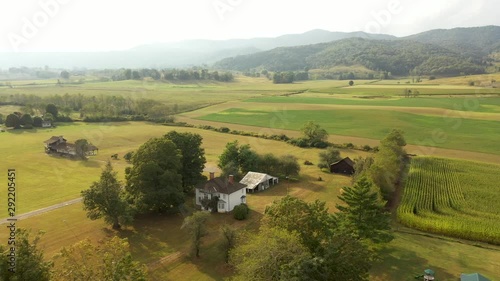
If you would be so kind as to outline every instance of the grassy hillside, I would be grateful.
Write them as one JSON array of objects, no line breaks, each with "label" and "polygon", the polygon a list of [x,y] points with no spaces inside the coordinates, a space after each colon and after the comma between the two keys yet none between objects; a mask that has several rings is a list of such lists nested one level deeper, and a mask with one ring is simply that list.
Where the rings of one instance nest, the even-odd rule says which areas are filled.
[{"label": "grassy hillside", "polygon": [[411,166],[401,203],[397,211],[398,220],[405,225],[429,232],[439,233],[451,236],[497,244],[500,244],[500,195],[498,186],[492,183],[500,182],[500,166],[495,165],[428,157],[418,157],[412,159]]}]

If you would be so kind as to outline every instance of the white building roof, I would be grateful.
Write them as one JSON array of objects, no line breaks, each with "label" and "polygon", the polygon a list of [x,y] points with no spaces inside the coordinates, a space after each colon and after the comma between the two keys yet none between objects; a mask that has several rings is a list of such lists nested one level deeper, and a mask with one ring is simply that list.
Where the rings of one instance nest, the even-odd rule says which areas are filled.
[{"label": "white building roof", "polygon": [[248,172],[245,176],[240,182],[242,184],[246,185],[248,189],[254,189],[257,185],[270,179],[276,179],[278,178],[263,173],[253,172]]}]

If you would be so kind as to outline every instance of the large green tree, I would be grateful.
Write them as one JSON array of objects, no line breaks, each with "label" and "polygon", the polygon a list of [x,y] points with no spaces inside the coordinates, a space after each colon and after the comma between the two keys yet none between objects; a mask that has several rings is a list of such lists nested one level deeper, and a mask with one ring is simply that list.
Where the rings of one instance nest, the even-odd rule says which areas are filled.
[{"label": "large green tree", "polygon": [[304,137],[308,142],[310,146],[318,146],[318,144],[322,143],[326,143],[328,140],[328,134],[326,130],[320,127],[320,125],[312,121],[308,121],[310,122],[305,123],[301,130],[304,136]]},{"label": "large green tree", "polygon": [[268,228],[264,227],[256,234],[249,236],[243,237],[245,243],[232,250],[230,256],[230,262],[236,269],[236,273],[235,280],[255,281],[260,280],[272,281],[277,280],[285,280],[282,275],[284,270],[298,264],[303,260],[310,258],[311,256],[306,247],[301,244],[299,236],[286,230],[278,228]]},{"label": "large green tree", "polygon": [[344,192],[338,198],[345,203],[336,206],[339,211],[337,215],[337,219],[348,228],[354,230],[359,238],[370,240],[375,243],[386,243],[394,239],[391,233],[390,218],[390,213],[385,210],[384,205],[379,198],[379,194],[372,189],[372,184],[366,178],[362,178],[352,187],[344,187]]},{"label": "large green tree", "polygon": [[120,229],[122,225],[126,225],[132,223],[132,212],[129,204],[125,201],[122,187],[117,178],[117,173],[113,169],[109,160],[101,174],[100,180],[93,183],[90,188],[81,192],[83,199],[84,210],[87,211],[87,217],[93,220],[104,218],[105,222],[112,225],[113,229]]},{"label": "large green tree", "polygon": [[75,148],[76,156],[82,159],[86,159],[86,153],[90,144],[86,139],[79,139],[75,141]]},{"label": "large green tree", "polygon": [[223,171],[228,171],[232,170],[236,165],[238,168],[238,172],[234,175],[241,174],[245,174],[250,171],[256,171],[259,166],[259,155],[254,151],[251,148],[248,144],[240,146],[237,140],[227,143],[225,149],[219,157],[219,161],[218,165]]},{"label": "large green tree", "polygon": [[23,114],[20,120],[21,124],[22,125],[26,127],[31,127],[33,124],[33,120],[30,114]]},{"label": "large green tree", "polygon": [[49,105],[48,103],[45,109],[45,112],[48,113],[52,114],[53,117],[56,118],[58,117],[58,109],[56,105],[51,103]]},{"label": "large green tree", "polygon": [[[133,260],[129,248],[129,244],[127,240],[115,236],[110,240],[99,246],[94,246],[88,239],[79,242],[69,247],[64,247],[58,257],[61,261],[61,265],[55,273],[55,280],[66,281],[97,280],[112,280],[135,281],[147,281],[147,270],[145,266]],[[22,279],[25,280],[40,280],[38,279]]]},{"label": "large green tree", "polygon": [[299,174],[300,170],[300,166],[298,162],[298,159],[293,155],[284,155],[279,157],[279,160],[280,174],[286,177],[292,176],[296,176]]},{"label": "large green tree", "polygon": [[350,233],[344,233],[340,232],[332,235],[313,256],[302,260],[298,263],[283,269],[282,272],[282,280],[305,281],[320,281],[341,280],[364,281],[369,280],[369,273],[373,260],[371,251],[360,241],[351,236]]},{"label": "large green tree", "polygon": [[318,167],[322,169],[325,168],[329,168],[331,164],[341,159],[340,152],[338,149],[332,147],[328,147],[325,151],[321,151],[319,154],[320,161],[319,159]]},{"label": "large green tree", "polygon": [[134,154],[131,162],[133,166],[126,170],[126,189],[129,198],[136,208],[139,213],[156,212],[163,212],[171,210],[177,207],[184,202],[184,197],[182,185],[182,176],[180,173],[182,167],[181,158],[181,153],[172,141],[165,138],[153,138],[142,145]]},{"label": "large green tree", "polygon": [[5,124],[6,127],[19,128],[21,124],[21,121],[18,115],[14,114],[10,114],[6,117]]},{"label": "large green tree", "polygon": [[30,232],[24,229],[18,229],[16,232],[15,248],[16,246],[16,256],[15,273],[9,271],[10,266],[10,248],[5,248],[0,244],[0,280],[5,281],[12,281],[25,280],[29,281],[33,280],[42,281],[47,281],[51,280],[53,263],[49,261],[45,261],[43,251],[38,248],[38,243],[41,237],[39,234],[32,241],[30,238]]},{"label": "large green tree", "polygon": [[200,256],[200,252],[202,240],[203,237],[207,235],[207,228],[206,223],[210,215],[208,212],[196,212],[189,216],[184,219],[181,229],[185,229],[188,231],[192,244],[192,248],[197,258]]},{"label": "large green tree", "polygon": [[270,206],[266,207],[264,219],[264,224],[270,227],[276,227],[284,229],[290,232],[297,232],[302,243],[312,252],[316,251],[323,241],[332,235],[333,219],[329,213],[324,202],[317,201],[308,203],[295,197],[287,196],[275,202]]},{"label": "large green tree", "polygon": [[180,172],[182,176],[182,185],[185,193],[186,192],[192,191],[195,185],[207,179],[202,173],[206,162],[204,149],[201,146],[203,138],[199,134],[187,133],[179,133],[175,131],[171,131],[164,136],[173,142],[180,151],[182,156],[182,167]]},{"label": "large green tree", "polygon": [[406,153],[404,149],[406,143],[403,132],[400,130],[394,130],[386,136],[380,143],[379,150],[375,155],[373,163],[370,168],[370,177],[373,183],[379,188],[382,195],[386,200],[391,200],[397,185],[401,183],[401,179],[406,168]]}]

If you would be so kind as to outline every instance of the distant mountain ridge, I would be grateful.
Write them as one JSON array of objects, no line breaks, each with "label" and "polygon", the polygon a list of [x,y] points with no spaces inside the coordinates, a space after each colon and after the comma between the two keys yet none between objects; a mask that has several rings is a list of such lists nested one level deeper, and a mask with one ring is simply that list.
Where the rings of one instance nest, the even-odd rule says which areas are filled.
[{"label": "distant mountain ridge", "polygon": [[[172,43],[160,43],[138,46],[128,50],[104,52],[80,52],[10,53],[0,53],[0,68],[18,67],[22,66],[33,67],[42,67],[46,65],[52,68],[62,68],[66,69],[81,68],[181,68],[195,66],[216,64],[214,66],[235,70],[244,68],[237,65],[229,65],[218,62],[230,57],[242,59],[238,56],[250,55],[273,50],[278,53],[289,53],[282,48],[312,48],[306,53],[310,55],[322,48],[314,45],[356,38],[362,38],[369,41],[376,40],[382,41],[413,40],[422,43],[437,44],[439,37],[448,38],[439,33],[443,30],[434,30],[402,38],[383,34],[370,34],[363,32],[333,32],[318,29],[299,34],[290,34],[272,38],[235,39],[227,40],[191,40]],[[462,49],[466,51],[473,60],[478,61],[493,48],[500,50],[500,44],[488,46],[496,41],[490,37],[497,38],[499,26],[489,26],[476,28],[473,32],[480,33],[487,30],[486,35],[475,34],[473,43],[462,39],[458,40],[452,35],[448,36],[450,44],[443,43],[439,45],[456,53]],[[298,66],[303,64],[300,57],[287,57]],[[452,49],[456,41],[460,48]],[[272,58],[272,63],[279,64],[276,58]],[[454,31],[463,38],[462,31]]]},{"label": "distant mountain ridge", "polygon": [[434,30],[406,37],[389,40],[378,40],[358,38],[349,38],[332,42],[304,46],[290,47],[282,47],[263,52],[223,59],[215,64],[215,68],[244,71],[264,69],[272,71],[297,71],[305,69],[328,69],[338,66],[361,65],[372,71],[379,71],[390,72],[396,75],[407,75],[412,71],[423,74],[450,75],[457,75],[461,73],[471,74],[484,72],[489,63],[488,55],[500,47],[500,26],[487,26],[471,28],[459,28],[447,30]]}]

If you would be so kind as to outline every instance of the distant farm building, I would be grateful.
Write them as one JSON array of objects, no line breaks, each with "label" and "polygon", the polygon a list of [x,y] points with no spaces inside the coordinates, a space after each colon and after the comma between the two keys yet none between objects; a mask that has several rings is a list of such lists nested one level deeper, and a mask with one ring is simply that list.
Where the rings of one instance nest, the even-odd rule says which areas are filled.
[{"label": "distant farm building", "polygon": [[[74,144],[68,143],[66,139],[62,136],[52,136],[49,140],[44,141],[45,147],[45,152],[49,154],[55,153],[64,156],[68,156],[72,157],[76,156],[76,148]],[[92,145],[88,145],[84,155],[91,156],[96,155],[98,150],[97,146]]]},{"label": "distant farm building", "polygon": [[269,188],[269,187],[278,183],[278,178],[263,173],[253,172],[248,172],[245,176],[240,182],[240,183],[245,185],[247,193],[251,193],[265,190]]},{"label": "distant farm building", "polygon": [[460,281],[489,281],[491,280],[478,273],[473,273],[471,274],[461,274]]},{"label": "distant farm building", "polygon": [[196,188],[196,205],[200,206],[204,209],[210,211],[214,211],[206,204],[211,200],[216,197],[218,198],[217,203],[217,209],[216,211],[220,213],[231,212],[234,208],[236,206],[246,202],[246,185],[237,182],[232,175],[227,178],[219,177],[214,177],[214,173],[210,172],[210,177],[208,181],[199,185]]},{"label": "distant farm building", "polygon": [[348,157],[334,163],[330,164],[330,172],[332,173],[336,173],[341,174],[350,175],[354,174],[355,171],[354,166],[355,163]]},{"label": "distant farm building", "polygon": [[42,121],[42,128],[48,128],[52,127],[52,122],[47,120],[43,120],[45,121]]}]

